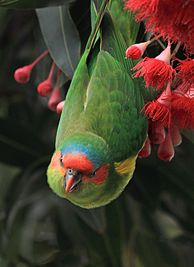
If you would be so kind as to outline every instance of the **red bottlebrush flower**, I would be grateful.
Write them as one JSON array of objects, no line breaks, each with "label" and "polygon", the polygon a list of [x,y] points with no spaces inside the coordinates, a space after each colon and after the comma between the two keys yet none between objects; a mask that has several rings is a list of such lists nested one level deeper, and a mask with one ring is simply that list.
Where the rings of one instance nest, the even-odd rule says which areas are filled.
[{"label": "red bottlebrush flower", "polygon": [[65,101],[62,101],[57,105],[56,110],[58,114],[61,114],[63,108],[65,103]]},{"label": "red bottlebrush flower", "polygon": [[138,157],[141,158],[146,158],[150,156],[151,152],[151,146],[149,138],[147,136],[147,138],[143,147],[138,154]]},{"label": "red bottlebrush flower", "polygon": [[58,104],[62,101],[61,95],[60,91],[58,87],[55,87],[53,90],[48,102],[48,108],[53,111],[56,111],[57,109]]},{"label": "red bottlebrush flower", "polygon": [[192,59],[188,58],[188,59],[181,61],[178,67],[177,68],[178,72],[179,70],[179,75],[182,80],[192,83],[194,83],[194,59]]},{"label": "red bottlebrush flower", "polygon": [[146,57],[142,60],[132,69],[136,71],[136,73],[132,77],[136,78],[140,76],[144,77],[144,79],[146,83],[146,87],[150,87],[150,86],[154,87],[156,86],[158,90],[161,90],[168,81],[172,81],[172,79],[176,72],[173,69],[170,65],[170,56],[171,58],[170,46],[168,46],[160,55],[155,58],[152,58]]},{"label": "red bottlebrush flower", "polygon": [[165,138],[165,131],[164,127],[159,124],[160,123],[155,123],[151,122],[149,128],[149,137],[152,144],[162,144],[160,143],[164,142]]},{"label": "red bottlebrush flower", "polygon": [[29,81],[32,69],[37,65],[39,61],[45,57],[48,53],[48,50],[46,51],[39,56],[34,62],[29,65],[17,69],[14,74],[14,79],[19,83],[24,84],[28,82]]},{"label": "red bottlebrush flower", "polygon": [[136,19],[139,21],[149,18],[151,14],[155,13],[157,9],[159,0],[130,0],[125,3],[125,7],[126,9],[130,9],[131,11],[135,12],[136,16]]},{"label": "red bottlebrush flower", "polygon": [[172,25],[173,29],[172,36],[172,40],[176,41],[180,41],[184,43],[186,48],[192,52],[194,52],[194,41],[193,43],[194,37],[194,15],[193,17],[194,11],[194,4],[193,0],[187,1],[183,0],[179,0],[179,9],[177,9],[174,18]]},{"label": "red bottlebrush flower", "polygon": [[172,100],[171,107],[172,117],[173,123],[177,125],[179,127],[177,128],[186,129],[184,128],[193,129],[194,127],[194,88],[190,88],[184,95],[180,95],[176,94],[175,90],[172,96]]},{"label": "red bottlebrush flower", "polygon": [[168,83],[167,87],[163,92],[158,99],[148,103],[144,106],[144,111],[147,117],[158,124],[162,127],[170,126],[171,120],[171,114],[170,110],[171,106],[171,92],[170,83]]},{"label": "red bottlebrush flower", "polygon": [[185,82],[181,82],[176,88],[173,93],[177,95],[183,95],[190,89],[191,85],[189,81],[183,81]]},{"label": "red bottlebrush flower", "polygon": [[193,0],[188,1],[182,0],[176,0],[178,1],[171,0],[165,1],[167,0],[128,0],[125,5],[125,8],[129,9],[135,13],[135,17],[137,21],[145,21],[146,30],[155,33],[160,33],[165,38],[171,39],[174,42],[180,41],[184,43],[187,48],[192,52],[194,52],[194,15],[194,7]]},{"label": "red bottlebrush flower", "polygon": [[126,53],[126,57],[133,59],[131,60],[136,60],[140,58],[144,53],[147,47],[150,43],[150,41],[146,41],[148,42],[145,42],[137,44],[132,45],[127,48]]},{"label": "red bottlebrush flower", "polygon": [[194,100],[194,85],[193,83],[189,90],[187,90],[187,93],[186,91],[185,96],[191,99],[192,97]]},{"label": "red bottlebrush flower", "polygon": [[166,135],[164,142],[160,144],[158,150],[157,154],[159,159],[162,160],[167,161],[171,161],[174,156],[174,149],[170,133],[170,130]]},{"label": "red bottlebrush flower", "polygon": [[177,126],[173,124],[172,124],[169,130],[171,135],[173,145],[175,146],[179,146],[182,142],[182,138],[179,130]]}]

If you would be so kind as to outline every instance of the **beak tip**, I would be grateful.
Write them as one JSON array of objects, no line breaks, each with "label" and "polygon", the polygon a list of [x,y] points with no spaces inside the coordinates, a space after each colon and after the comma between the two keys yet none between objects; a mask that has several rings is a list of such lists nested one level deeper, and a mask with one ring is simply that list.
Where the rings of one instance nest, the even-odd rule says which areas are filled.
[{"label": "beak tip", "polygon": [[75,182],[75,178],[74,177],[72,178],[67,180],[66,183],[65,189],[66,193],[69,193],[72,187]]}]

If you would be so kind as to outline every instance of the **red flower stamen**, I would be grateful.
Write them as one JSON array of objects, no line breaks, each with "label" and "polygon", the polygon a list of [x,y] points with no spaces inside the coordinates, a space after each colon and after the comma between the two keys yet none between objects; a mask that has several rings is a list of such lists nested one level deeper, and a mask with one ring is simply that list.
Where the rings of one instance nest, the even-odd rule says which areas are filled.
[{"label": "red flower stamen", "polygon": [[125,8],[128,9],[132,10],[136,15],[136,19],[139,21],[149,18],[151,14],[156,13],[156,12],[158,5],[159,0],[130,0],[125,3]]},{"label": "red flower stamen", "polygon": [[151,87],[149,86],[155,87],[155,85],[158,90],[161,90],[168,81],[172,81],[172,79],[176,72],[175,71],[169,64],[171,55],[170,50],[170,46],[168,46],[162,53],[155,58],[152,58],[146,57],[142,60],[132,69],[136,71],[136,73],[132,76],[135,78],[142,76],[144,78],[146,85],[146,87]]},{"label": "red flower stamen", "polygon": [[177,68],[178,72],[179,70],[179,75],[181,78],[181,79],[191,83],[194,83],[194,59],[192,59],[188,58],[188,59],[181,61]]},{"label": "red flower stamen", "polygon": [[167,161],[171,161],[174,156],[174,149],[170,133],[170,130],[166,135],[164,142],[160,144],[158,150],[157,154],[159,159],[162,160]]},{"label": "red flower stamen", "polygon": [[55,63],[53,62],[50,70],[47,79],[40,83],[37,88],[37,91],[41,96],[46,97],[44,96],[49,96],[51,93],[53,89],[52,78],[55,66]]},{"label": "red flower stamen", "polygon": [[150,156],[151,152],[151,146],[149,138],[147,136],[147,138],[143,147],[138,154],[138,157],[141,158],[146,158]]},{"label": "red flower stamen", "polygon": [[137,44],[132,45],[127,48],[126,53],[126,57],[133,59],[131,60],[136,60],[140,58],[144,53],[147,47],[150,43],[152,41],[148,41],[146,42],[145,42]]},{"label": "red flower stamen", "polygon": [[134,14],[137,21],[145,21],[146,30],[155,33],[160,33],[165,38],[171,39],[174,43],[180,41],[184,43],[186,47],[192,51],[194,51],[194,41],[193,43],[194,35],[194,8],[193,1],[177,0],[179,1],[170,0],[166,1],[162,0],[130,0],[126,2],[125,7],[136,13]]},{"label": "red flower stamen", "polygon": [[29,65],[19,68],[15,71],[14,75],[14,79],[19,83],[23,84],[27,83],[30,79],[32,69],[48,54],[48,50],[47,50],[41,54],[36,60]]},{"label": "red flower stamen", "polygon": [[172,114],[172,119],[174,123],[175,124],[179,127],[178,128],[184,129],[186,128],[193,129],[194,127],[194,88],[190,88],[184,95],[176,94],[176,89],[174,92],[172,96],[171,110]]},{"label": "red flower stamen", "polygon": [[163,92],[158,99],[148,103],[144,106],[144,111],[147,117],[153,121],[154,122],[156,122],[162,127],[170,126],[171,120],[171,114],[170,110],[171,106],[171,92],[170,83],[168,83],[167,87]]}]

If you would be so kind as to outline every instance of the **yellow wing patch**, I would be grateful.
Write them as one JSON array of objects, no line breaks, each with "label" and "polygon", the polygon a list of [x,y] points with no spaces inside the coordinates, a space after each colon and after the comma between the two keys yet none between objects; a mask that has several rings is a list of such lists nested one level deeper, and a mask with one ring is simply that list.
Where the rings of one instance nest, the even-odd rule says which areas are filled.
[{"label": "yellow wing patch", "polygon": [[123,161],[116,163],[114,163],[115,168],[117,173],[122,176],[125,175],[133,176],[132,175],[135,169],[136,162],[137,156],[132,156],[134,157],[131,157]]}]

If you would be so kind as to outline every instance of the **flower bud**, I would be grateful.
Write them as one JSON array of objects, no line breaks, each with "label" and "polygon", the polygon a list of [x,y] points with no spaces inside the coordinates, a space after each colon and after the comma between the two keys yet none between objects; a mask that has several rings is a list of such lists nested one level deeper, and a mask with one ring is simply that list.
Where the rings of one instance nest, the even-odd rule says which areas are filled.
[{"label": "flower bud", "polygon": [[146,41],[148,42],[145,42],[137,44],[132,45],[127,48],[126,53],[126,57],[133,59],[131,60],[136,60],[140,58],[144,53],[147,47],[150,43],[150,41]]},{"label": "flower bud", "polygon": [[31,65],[26,65],[28,66],[25,66],[21,68],[19,68],[15,71],[14,76],[15,79],[18,83],[25,84],[29,81],[31,73],[32,68]]},{"label": "flower bud", "polygon": [[51,81],[47,79],[47,80],[44,81],[39,84],[37,88],[37,93],[38,91],[39,95],[44,96],[42,97],[48,96],[50,95],[53,89],[53,87]]}]

